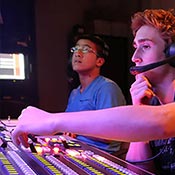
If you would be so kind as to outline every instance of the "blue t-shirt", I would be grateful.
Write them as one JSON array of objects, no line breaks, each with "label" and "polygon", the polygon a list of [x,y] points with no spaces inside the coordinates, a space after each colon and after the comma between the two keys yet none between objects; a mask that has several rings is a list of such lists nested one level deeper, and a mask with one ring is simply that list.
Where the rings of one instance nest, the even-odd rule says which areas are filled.
[{"label": "blue t-shirt", "polygon": [[[66,112],[84,111],[87,110],[95,110],[113,107],[122,105],[126,105],[126,102],[123,94],[121,90],[117,84],[113,81],[107,78],[102,76],[98,76],[81,94],[80,90],[81,86],[73,90],[72,91],[69,98],[68,103],[66,110]],[[108,143],[104,140],[99,139],[95,138],[82,136],[78,135],[77,139],[87,143],[88,144],[96,147],[103,150],[111,153],[114,152],[118,151],[120,148],[120,142],[112,141]]]}]

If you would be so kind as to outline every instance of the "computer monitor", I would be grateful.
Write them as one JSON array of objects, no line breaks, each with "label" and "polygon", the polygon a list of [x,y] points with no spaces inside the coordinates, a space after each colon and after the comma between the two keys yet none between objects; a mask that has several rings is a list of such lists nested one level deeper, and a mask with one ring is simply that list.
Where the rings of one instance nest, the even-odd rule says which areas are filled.
[{"label": "computer monitor", "polygon": [[26,79],[25,64],[25,58],[24,54],[20,53],[0,53],[0,80],[24,80]]}]

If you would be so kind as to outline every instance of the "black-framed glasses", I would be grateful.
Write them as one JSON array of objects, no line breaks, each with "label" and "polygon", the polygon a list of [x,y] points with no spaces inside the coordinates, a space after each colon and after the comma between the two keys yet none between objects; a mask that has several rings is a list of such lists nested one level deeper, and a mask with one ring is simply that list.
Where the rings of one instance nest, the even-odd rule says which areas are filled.
[{"label": "black-framed glasses", "polygon": [[70,53],[74,53],[80,50],[83,54],[90,53],[90,52],[93,53],[98,57],[100,56],[90,47],[88,46],[74,46],[76,47],[72,47],[70,51],[72,52]]}]

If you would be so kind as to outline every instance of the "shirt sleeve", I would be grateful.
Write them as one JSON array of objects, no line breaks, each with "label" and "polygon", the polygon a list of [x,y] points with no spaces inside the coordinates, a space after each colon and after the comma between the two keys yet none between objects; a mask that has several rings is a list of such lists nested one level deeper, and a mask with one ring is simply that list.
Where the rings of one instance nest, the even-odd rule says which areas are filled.
[{"label": "shirt sleeve", "polygon": [[96,103],[96,109],[101,109],[113,107],[117,106],[126,105],[126,101],[121,89],[120,88],[117,84],[109,82],[107,83],[103,85],[102,85],[97,94]]}]

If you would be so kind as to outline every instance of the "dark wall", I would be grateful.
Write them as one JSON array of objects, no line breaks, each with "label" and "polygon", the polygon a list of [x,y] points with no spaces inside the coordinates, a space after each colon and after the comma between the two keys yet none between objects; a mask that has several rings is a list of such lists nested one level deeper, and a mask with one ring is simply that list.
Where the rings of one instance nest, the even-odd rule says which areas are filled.
[{"label": "dark wall", "polygon": [[102,75],[103,75],[111,79],[117,83],[122,90],[127,100],[128,98],[128,90],[129,86],[128,81],[128,51],[127,53],[128,47],[128,38],[124,37],[122,37],[106,36],[102,35],[101,37],[104,39],[109,46],[110,50],[109,55],[109,57],[102,68]]},{"label": "dark wall", "polygon": [[35,5],[34,0],[19,0],[15,1],[11,0],[0,0],[0,11],[1,15],[0,28],[0,53],[23,53],[25,57],[25,66],[26,80],[0,80],[0,107],[1,117],[6,117],[9,115],[14,118],[18,117],[21,111],[21,109],[28,105],[33,105],[37,106],[38,102],[37,85],[36,60],[35,35]]}]

